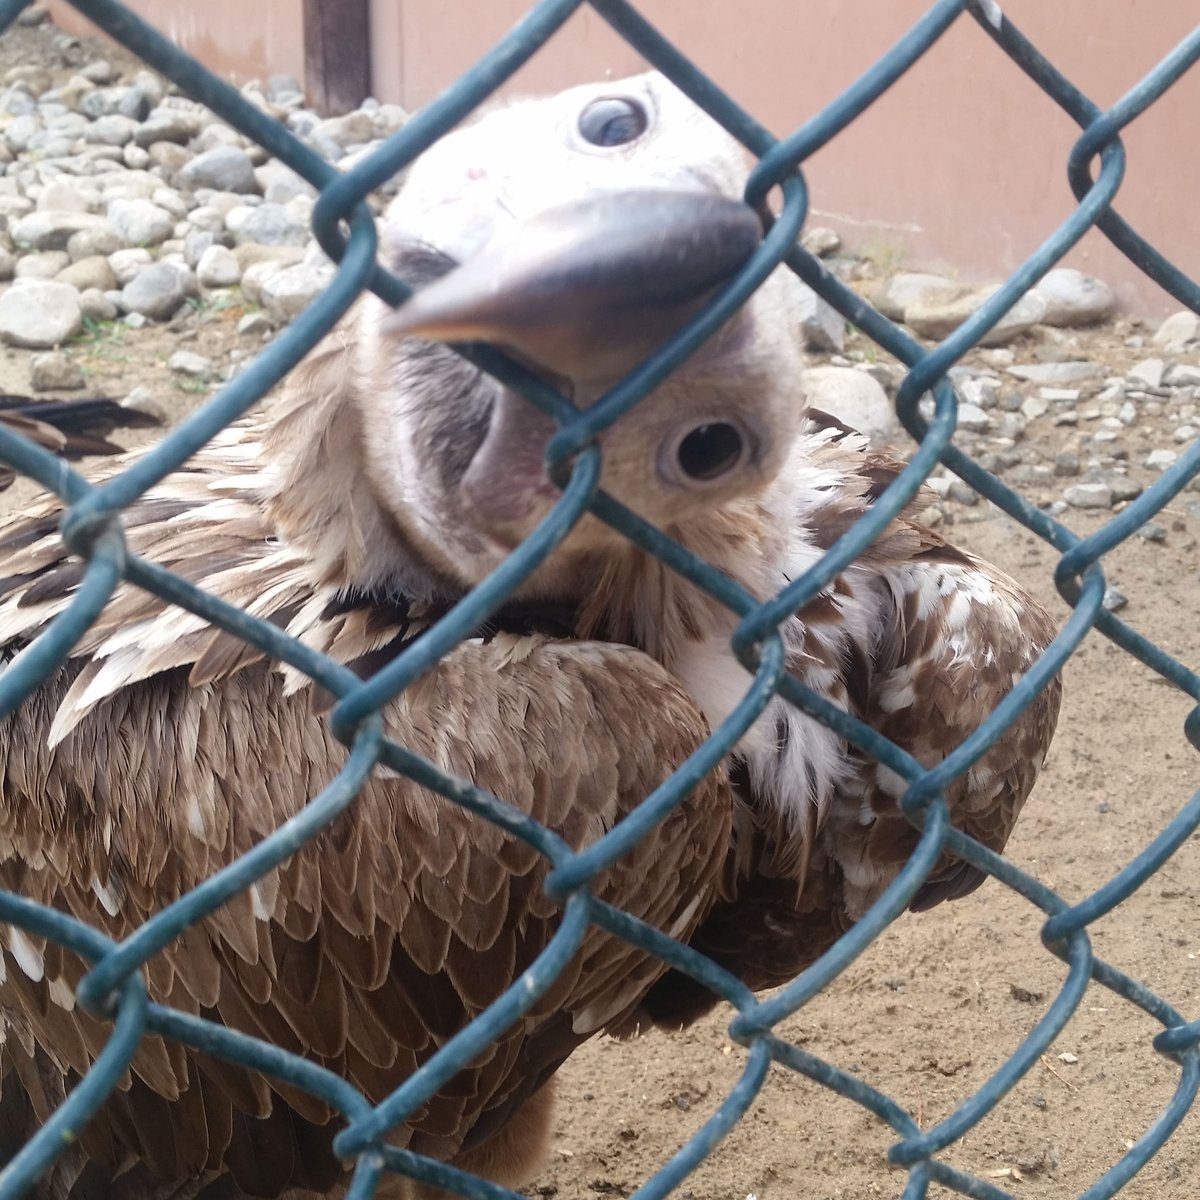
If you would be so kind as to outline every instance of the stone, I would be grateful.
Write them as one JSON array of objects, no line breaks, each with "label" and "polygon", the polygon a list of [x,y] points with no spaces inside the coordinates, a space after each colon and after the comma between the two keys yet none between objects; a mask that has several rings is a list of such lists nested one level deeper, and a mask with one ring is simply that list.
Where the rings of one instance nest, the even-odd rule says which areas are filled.
[{"label": "stone", "polygon": [[1069,506],[1081,509],[1104,509],[1111,508],[1113,501],[1112,493],[1107,484],[1099,482],[1084,482],[1067,487],[1063,493],[1063,498]]},{"label": "stone", "polygon": [[1165,374],[1163,383],[1171,387],[1195,387],[1200,386],[1200,366],[1177,363],[1168,368]]},{"label": "stone", "polygon": [[1060,477],[1069,477],[1079,475],[1081,467],[1078,455],[1069,451],[1062,451],[1055,456],[1054,467],[1054,475]]},{"label": "stone", "polygon": [[882,386],[867,373],[850,368],[836,367],[813,367],[804,372],[804,385],[810,405],[832,415],[863,434],[874,447],[881,447],[895,441],[902,431],[893,406]]},{"label": "stone", "polygon": [[155,260],[148,250],[138,247],[117,250],[108,256],[108,261],[119,286],[124,287],[143,269]]},{"label": "stone", "polygon": [[806,349],[817,352],[841,352],[845,342],[845,321],[839,313],[814,291],[797,278],[792,277],[791,282],[797,294],[796,310],[799,316],[799,327],[803,343]]},{"label": "stone", "polygon": [[147,150],[130,143],[123,148],[122,155],[122,162],[131,169],[146,169],[151,163],[151,156]]},{"label": "stone", "polygon": [[333,265],[298,264],[274,271],[263,283],[261,289],[261,302],[269,316],[280,324],[287,323],[297,316],[331,283],[335,273]]},{"label": "stone", "polygon": [[177,174],[192,158],[191,151],[184,146],[165,141],[152,143],[147,151],[148,156],[151,166],[157,168],[167,177],[171,177]]},{"label": "stone", "polygon": [[244,276],[250,268],[260,264],[270,264],[276,267],[290,266],[301,262],[304,256],[303,248],[292,246],[271,247],[249,242],[236,245],[233,250]]},{"label": "stone", "polygon": [[24,255],[16,260],[15,278],[46,279],[55,278],[70,262],[69,254],[61,250]]},{"label": "stone", "polygon": [[804,231],[800,239],[803,248],[816,257],[826,257],[840,251],[842,243],[840,237],[834,230],[826,227],[814,226]]},{"label": "stone", "polygon": [[15,283],[0,295],[0,339],[8,344],[31,349],[48,349],[59,345],[78,332],[83,325],[77,290],[69,285],[55,281],[28,280]]},{"label": "stone", "polygon": [[121,290],[122,305],[129,313],[164,321],[173,316],[187,298],[197,292],[194,274],[185,265],[168,262],[156,262],[145,267]]},{"label": "stone", "polygon": [[201,126],[201,121],[198,114],[179,109],[168,109],[160,107],[156,109],[139,126],[134,139],[137,145],[147,148],[156,143],[172,143],[183,146],[199,133]]},{"label": "stone", "polygon": [[296,219],[283,205],[264,203],[257,206],[241,206],[230,211],[226,218],[226,225],[239,242],[249,242],[269,246],[305,246],[309,239],[309,230],[306,224]]},{"label": "stone", "polygon": [[1075,404],[1081,399],[1081,389],[1073,388],[1041,387],[1038,391],[1039,398],[1059,406]]},{"label": "stone", "polygon": [[998,407],[1000,396],[1000,390],[998,380],[985,376],[965,379],[957,385],[959,393],[963,401],[986,411]]},{"label": "stone", "polygon": [[76,288],[81,292],[89,289],[110,290],[117,286],[116,277],[107,257],[101,254],[80,259],[59,271],[55,278]]},{"label": "stone", "polygon": [[1026,397],[1022,403],[1019,410],[1027,420],[1034,420],[1044,415],[1049,410],[1050,402],[1042,395]]},{"label": "stone", "polygon": [[266,203],[284,204],[298,196],[316,196],[316,190],[306,180],[282,163],[273,160],[255,170],[256,178]]},{"label": "stone", "polygon": [[80,292],[79,301],[83,317],[95,321],[110,321],[116,318],[118,314],[117,306],[108,297],[105,292],[98,289],[90,288]]},{"label": "stone", "polygon": [[16,264],[17,260],[15,255],[10,251],[6,249],[0,248],[0,281],[7,281],[12,279],[15,275]]},{"label": "stone", "polygon": [[74,213],[86,213],[92,211],[97,197],[85,193],[76,181],[65,178],[58,178],[50,181],[44,186],[37,198],[36,208],[38,212]]},{"label": "stone", "polygon": [[1057,268],[1048,272],[1032,291],[1045,302],[1046,310],[1041,322],[1048,325],[1063,327],[1077,327],[1095,324],[1111,316],[1115,308],[1115,296],[1111,287],[1102,281],[1071,268]]},{"label": "stone", "polygon": [[166,411],[151,389],[144,386],[137,386],[131,390],[120,402],[121,407],[137,412],[143,413],[165,423],[170,418]]},{"label": "stone", "polygon": [[1136,531],[1138,537],[1151,542],[1160,543],[1165,542],[1168,532],[1165,526],[1159,523],[1151,521],[1144,524]]},{"label": "stone", "polygon": [[991,428],[994,420],[981,408],[971,403],[961,403],[958,408],[957,423],[958,429],[974,432],[982,432]]},{"label": "stone", "polygon": [[1102,606],[1106,611],[1115,612],[1126,607],[1129,602],[1127,596],[1114,585],[1108,585],[1102,599]]},{"label": "stone", "polygon": [[138,199],[114,200],[108,207],[107,218],[109,223],[125,241],[127,245],[135,247],[157,245],[171,237],[174,229],[174,219],[166,210],[148,200]]},{"label": "stone", "polygon": [[67,251],[73,262],[98,255],[106,256],[124,248],[124,241],[116,231],[104,220],[98,225],[92,228],[80,230],[70,236],[66,245]]},{"label": "stone", "polygon": [[202,379],[210,379],[212,372],[212,364],[211,360],[195,352],[186,350],[178,350],[169,357],[167,363],[168,369],[175,373]]},{"label": "stone", "polygon": [[30,359],[31,387],[36,392],[80,390],[85,386],[85,376],[81,365],[62,351],[49,351],[41,353],[33,354]]},{"label": "stone", "polygon": [[1158,388],[1162,383],[1164,377],[1166,363],[1160,358],[1148,358],[1134,365],[1126,374],[1126,378],[1132,382],[1139,383],[1151,388]]},{"label": "stone", "polygon": [[181,169],[176,177],[177,186],[193,191],[203,187],[240,193],[258,192],[258,183],[250,156],[243,150],[231,144],[209,150],[194,157]]},{"label": "stone", "polygon": [[9,227],[13,242],[18,246],[42,251],[66,249],[70,238],[79,232],[108,228],[107,222],[99,215],[77,211],[36,211],[20,218]]},{"label": "stone", "polygon": [[1082,382],[1102,378],[1105,374],[1105,369],[1102,365],[1087,361],[1064,361],[1058,362],[1012,365],[1006,368],[1007,373],[1019,379],[1036,384],[1054,386]]},{"label": "stone", "polygon": [[959,286],[953,280],[943,276],[926,273],[901,272],[888,279],[873,297],[873,302],[883,315],[894,321],[903,321],[908,305],[929,293]]},{"label": "stone", "polygon": [[1157,449],[1152,451],[1147,455],[1144,464],[1148,468],[1163,471],[1174,465],[1178,458],[1178,452],[1170,449]]},{"label": "stone", "polygon": [[1165,319],[1154,334],[1152,340],[1154,344],[1161,347],[1168,353],[1177,353],[1185,349],[1189,343],[1200,340],[1200,315],[1190,310],[1184,310],[1173,314]]},{"label": "stone", "polygon": [[222,287],[231,286],[238,283],[241,277],[241,270],[236,256],[229,248],[215,244],[208,247],[201,255],[196,265],[196,274],[198,282],[204,287]]},{"label": "stone", "polygon": [[1197,438],[1200,434],[1200,429],[1189,425],[1183,425],[1176,428],[1172,436],[1174,441],[1181,444],[1189,443]]},{"label": "stone", "polygon": [[89,141],[114,146],[123,147],[132,140],[139,126],[137,122],[131,118],[116,113],[99,118],[94,122],[85,137]]},{"label": "stone", "polygon": [[334,117],[320,121],[313,131],[312,138],[331,141],[344,150],[348,147],[373,140],[376,136],[373,119],[370,114],[358,109],[342,116]]},{"label": "stone", "polygon": [[274,328],[274,324],[266,314],[260,311],[247,313],[240,318],[237,325],[237,330],[239,334],[247,336],[262,336],[270,333]]},{"label": "stone", "polygon": [[[969,318],[998,290],[998,286],[968,287],[955,285],[948,288],[929,288],[913,298],[904,309],[904,322],[922,337],[939,340],[950,334]],[[1011,341],[1037,324],[1045,313],[1045,303],[1031,292],[1019,299],[981,341],[981,345],[999,345]]]}]

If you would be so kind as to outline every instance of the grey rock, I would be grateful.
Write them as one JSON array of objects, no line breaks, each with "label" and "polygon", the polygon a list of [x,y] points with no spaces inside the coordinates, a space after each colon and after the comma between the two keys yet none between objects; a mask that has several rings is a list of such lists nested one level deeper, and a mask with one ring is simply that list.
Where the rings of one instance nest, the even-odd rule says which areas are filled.
[{"label": "grey rock", "polygon": [[1114,585],[1108,585],[1102,600],[1102,606],[1106,611],[1115,612],[1126,607],[1129,602],[1127,596]]},{"label": "grey rock", "polygon": [[313,131],[312,138],[331,141],[343,150],[349,147],[373,140],[376,135],[373,119],[370,114],[358,109],[342,116],[322,120]]},{"label": "grey rock", "polygon": [[1134,424],[1137,418],[1137,409],[1132,402],[1126,401],[1118,411],[1117,418],[1121,424],[1128,427]]},{"label": "grey rock", "polygon": [[184,261],[190,266],[195,268],[206,251],[214,246],[224,246],[230,239],[230,235],[224,232],[213,232],[206,230],[193,229],[183,238],[183,249]]},{"label": "grey rock", "polygon": [[1062,451],[1055,456],[1054,467],[1054,474],[1059,477],[1069,477],[1076,476],[1080,473],[1081,465],[1078,455],[1069,451]]},{"label": "grey rock", "polygon": [[[814,291],[797,278],[793,282],[798,298],[796,307],[799,317],[799,328],[805,349],[818,352],[841,352],[845,342],[845,322],[841,315]],[[303,202],[312,204],[308,197],[297,197],[289,206]],[[304,229],[309,229],[308,221],[304,221]],[[293,217],[299,218],[293,209]]]},{"label": "grey rock", "polygon": [[236,256],[229,248],[215,244],[208,247],[199,258],[196,268],[198,282],[205,287],[227,287],[238,283],[241,277],[241,270]]},{"label": "grey rock", "polygon": [[874,295],[873,302],[882,314],[895,321],[902,321],[909,304],[928,293],[945,289],[953,289],[958,286],[952,279],[934,274],[903,272],[891,277]]},{"label": "grey rock", "polygon": [[[950,334],[975,313],[999,288],[995,286],[930,289],[917,296],[905,307],[904,322],[923,338],[940,339]],[[1045,302],[1033,293],[1027,293],[1019,299],[981,341],[982,345],[993,346],[1006,344],[1035,326],[1045,314]]]},{"label": "grey rock", "polygon": [[129,245],[135,247],[157,245],[171,237],[174,229],[174,219],[166,210],[148,200],[138,199],[115,200],[108,206],[107,218],[109,223],[125,241]]},{"label": "grey rock", "polygon": [[[801,238],[801,243],[804,249],[817,257],[826,257],[835,253],[841,249],[842,242],[840,236],[833,230],[827,227],[815,226],[804,231]],[[378,121],[375,126],[378,130]]]},{"label": "grey rock", "polygon": [[1200,316],[1190,310],[1184,310],[1173,314],[1165,319],[1153,336],[1153,342],[1169,353],[1178,353],[1187,347],[1189,343],[1200,340]]},{"label": "grey rock", "polygon": [[1046,309],[1042,322],[1053,326],[1076,327],[1094,324],[1111,317],[1115,307],[1115,296],[1111,287],[1102,281],[1071,268],[1057,268],[1047,273],[1033,290],[1045,303]]},{"label": "grey rock", "polygon": [[879,383],[864,372],[842,367],[812,367],[804,373],[804,387],[811,405],[832,415],[863,434],[874,447],[884,446],[895,440],[901,432],[892,403]]},{"label": "grey rock", "polygon": [[119,250],[108,255],[108,260],[119,286],[124,287],[142,270],[155,260],[148,250],[138,247]]},{"label": "grey rock", "polygon": [[189,220],[195,229],[214,233],[225,232],[225,216],[221,211],[211,205],[206,204],[194,208],[189,215]]},{"label": "grey rock", "polygon": [[266,87],[266,97],[276,103],[280,102],[280,98],[303,93],[303,89],[295,77],[285,74],[275,74],[268,79]]},{"label": "grey rock", "polygon": [[91,228],[79,230],[70,236],[66,245],[67,251],[73,262],[98,255],[107,256],[123,248],[125,243],[118,233],[106,221],[101,220],[100,224]]},{"label": "grey rock", "polygon": [[59,271],[55,277],[60,281],[70,284],[81,292],[91,289],[105,291],[115,288],[117,284],[116,277],[107,257],[102,255],[95,255],[80,259]]},{"label": "grey rock", "polygon": [[184,145],[199,133],[201,126],[201,121],[198,114],[178,109],[170,109],[159,107],[141,124],[135,135],[135,143],[144,148],[148,148],[156,143],[169,143]]},{"label": "grey rock", "polygon": [[91,212],[98,202],[98,192],[84,192],[77,181],[65,178],[50,180],[43,188],[37,198],[36,211],[62,213],[68,212],[81,213]]},{"label": "grey rock", "polygon": [[31,141],[43,128],[41,119],[37,116],[32,114],[23,114],[15,117],[8,125],[4,132],[4,139],[10,149],[15,153],[20,154],[28,148]]},{"label": "grey rock", "polygon": [[80,390],[86,383],[84,372],[80,364],[61,351],[48,351],[41,353],[33,354],[30,359],[31,387],[36,392]]},{"label": "grey rock", "polygon": [[71,262],[67,252],[59,250],[26,255],[17,259],[15,273],[16,279],[53,279]]},{"label": "grey rock", "polygon": [[131,118],[118,114],[111,114],[95,121],[85,136],[86,140],[113,146],[124,146],[132,140],[138,128],[137,122]]},{"label": "grey rock", "polygon": [[83,317],[95,321],[110,321],[116,318],[118,311],[117,306],[108,297],[105,292],[94,288],[89,288],[80,292],[79,299],[80,306]]},{"label": "grey rock", "polygon": [[94,120],[113,115],[123,115],[135,120],[134,114],[122,113],[121,104],[129,89],[124,87],[96,86],[80,97],[78,107],[82,114]]},{"label": "grey rock", "polygon": [[1106,509],[1111,507],[1113,502],[1112,492],[1106,484],[1099,482],[1084,482],[1067,487],[1063,493],[1063,499],[1072,507],[1083,509]]},{"label": "grey rock", "polygon": [[1013,365],[1007,368],[1007,373],[1019,379],[1037,384],[1054,385],[1068,384],[1101,378],[1105,375],[1105,369],[1102,365],[1087,361],[1065,361],[1057,362]]},{"label": "grey rock", "polygon": [[164,422],[168,419],[169,415],[149,387],[136,386],[120,401],[121,407],[146,414]]},{"label": "grey rock", "polygon": [[319,265],[300,263],[274,272],[264,282],[261,289],[262,303],[269,316],[280,324],[287,323],[298,315],[327,287],[334,277],[335,269],[332,265]]},{"label": "grey rock", "polygon": [[178,221],[186,217],[188,210],[188,205],[185,199],[173,188],[163,186],[155,189],[150,198],[151,202],[157,205]]},{"label": "grey rock", "polygon": [[82,231],[108,228],[107,222],[100,215],[75,211],[36,211],[20,218],[9,227],[14,244],[38,250],[58,250],[67,248],[71,236]]},{"label": "grey rock", "polygon": [[110,84],[118,75],[112,63],[105,59],[97,59],[83,65],[79,72],[81,76],[93,83],[99,85]]},{"label": "grey rock", "polygon": [[0,339],[9,344],[25,348],[46,349],[57,346],[79,331],[83,322],[77,291],[69,285],[54,281],[30,280],[13,284],[0,295]]},{"label": "grey rock", "polygon": [[1200,386],[1200,366],[1177,363],[1168,368],[1164,377],[1164,383],[1171,387],[1195,387]]},{"label": "grey rock", "polygon": [[254,207],[243,206],[230,211],[226,219],[228,228],[240,242],[250,242],[267,246],[305,246],[309,238],[309,230],[306,224],[298,220],[282,205],[265,203]]},{"label": "grey rock", "polygon": [[1038,393],[1040,399],[1061,407],[1077,404],[1081,397],[1081,390],[1076,388],[1040,387]]},{"label": "grey rock", "polygon": [[1178,460],[1178,452],[1170,449],[1157,449],[1150,452],[1143,463],[1147,468],[1163,471],[1172,466]]},{"label": "grey rock", "polygon": [[1126,374],[1126,378],[1132,382],[1142,384],[1150,388],[1158,388],[1162,383],[1164,377],[1166,365],[1162,358],[1148,358],[1134,365]]},{"label": "grey rock", "polygon": [[247,313],[239,319],[237,326],[237,333],[248,336],[260,336],[270,333],[274,328],[274,324],[266,314],[260,311]]},{"label": "grey rock", "polygon": [[957,428],[973,432],[982,432],[991,428],[994,420],[981,408],[971,403],[961,403],[958,409]]},{"label": "grey rock", "polygon": [[985,376],[965,379],[957,387],[962,400],[985,411],[997,408],[1000,398],[1000,386],[997,380]]},{"label": "grey rock", "polygon": [[143,87],[137,83],[129,87],[121,89],[124,93],[117,106],[117,113],[130,118],[140,123],[146,120],[157,102],[156,96],[152,95]]},{"label": "grey rock", "polygon": [[1019,410],[1027,420],[1034,420],[1044,415],[1049,411],[1050,403],[1043,395],[1026,397],[1022,403]]},{"label": "grey rock", "polygon": [[1200,434],[1200,430],[1190,425],[1183,425],[1176,428],[1172,436],[1174,441],[1183,444],[1188,443],[1196,439]]},{"label": "grey rock", "polygon": [[128,168],[141,170],[151,165],[152,160],[148,151],[130,142],[122,150],[122,161]]},{"label": "grey rock", "polygon": [[1168,532],[1165,526],[1159,523],[1151,521],[1144,524],[1137,531],[1137,536],[1145,540],[1158,543],[1165,542]]},{"label": "grey rock", "polygon": [[157,168],[165,177],[173,177],[192,159],[192,153],[186,146],[164,141],[152,143],[147,150],[152,168]]},{"label": "grey rock", "polygon": [[181,170],[176,178],[178,186],[192,190],[203,187],[240,193],[255,192],[259,189],[254,168],[248,153],[237,147],[228,145],[211,149],[192,158]]},{"label": "grey rock", "polygon": [[38,2],[29,5],[21,11],[17,17],[16,22],[19,26],[30,27],[38,26],[49,22],[50,14],[47,4]]},{"label": "grey rock", "polygon": [[256,169],[256,177],[265,201],[269,203],[284,204],[298,196],[315,196],[315,189],[305,180],[285,165],[276,161],[272,161]]},{"label": "grey rock", "polygon": [[167,363],[168,369],[175,373],[202,379],[210,379],[212,372],[212,364],[211,360],[195,352],[186,350],[178,350],[169,357]]},{"label": "grey rock", "polygon": [[122,305],[130,314],[138,314],[158,320],[166,320],[174,314],[188,297],[196,293],[196,280],[190,269],[183,265],[169,262],[157,262],[143,268],[122,290]]}]

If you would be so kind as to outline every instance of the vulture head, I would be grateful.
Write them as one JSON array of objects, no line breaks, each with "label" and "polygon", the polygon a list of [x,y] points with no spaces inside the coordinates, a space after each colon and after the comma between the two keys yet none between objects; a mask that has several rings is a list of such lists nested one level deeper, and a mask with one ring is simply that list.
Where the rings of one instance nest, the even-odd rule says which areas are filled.
[{"label": "vulture head", "polygon": [[[758,217],[739,200],[747,165],[737,143],[662,76],[650,74],[615,83],[578,87],[552,97],[499,108],[441,140],[417,161],[383,221],[384,261],[419,290],[398,312],[371,297],[363,319],[360,397],[363,457],[375,499],[388,517],[463,584],[476,583],[527,535],[560,496],[542,461],[556,424],[525,398],[457,356],[446,344],[483,341],[509,353],[583,409],[592,404],[686,322],[747,260],[763,234]],[[601,435],[602,487],[642,516],[669,530],[766,487],[779,471],[801,415],[800,354],[792,308],[794,280],[778,271],[741,310],[650,396]],[[568,540],[563,553],[591,553],[617,536],[590,518]]]}]

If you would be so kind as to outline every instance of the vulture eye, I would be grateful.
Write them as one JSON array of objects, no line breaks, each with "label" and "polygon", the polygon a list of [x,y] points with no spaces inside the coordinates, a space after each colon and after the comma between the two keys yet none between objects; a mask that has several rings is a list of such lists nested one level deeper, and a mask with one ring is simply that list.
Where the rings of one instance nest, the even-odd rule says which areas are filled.
[{"label": "vulture eye", "polygon": [[648,116],[642,104],[628,98],[608,97],[591,102],[581,113],[578,124],[579,133],[587,142],[600,147],[613,147],[627,144],[634,141],[644,133],[648,125]]},{"label": "vulture eye", "polygon": [[748,440],[737,426],[727,422],[712,422],[699,425],[684,436],[678,443],[675,450],[675,458],[678,470],[685,479],[705,483],[715,481],[726,475],[745,461],[749,448]]}]

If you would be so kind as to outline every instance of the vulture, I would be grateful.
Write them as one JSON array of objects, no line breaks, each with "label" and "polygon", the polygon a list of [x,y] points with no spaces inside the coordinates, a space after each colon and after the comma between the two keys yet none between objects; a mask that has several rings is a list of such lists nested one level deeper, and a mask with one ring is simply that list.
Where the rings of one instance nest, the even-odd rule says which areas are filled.
[{"label": "vulture", "polygon": [[[382,219],[381,259],[418,290],[399,310],[366,295],[259,412],[235,423],[122,514],[133,551],[261,618],[365,677],[379,670],[508,557],[558,500],[542,459],[555,423],[453,347],[467,341],[497,346],[586,409],[683,325],[752,254],[763,229],[740,197],[748,165],[733,140],[662,77],[651,74],[494,107],[420,156]],[[348,753],[327,726],[331,698],[304,675],[153,595],[123,584],[64,665],[0,727],[0,887],[70,913],[118,939],[275,830],[335,775]],[[548,864],[529,846],[407,778],[377,770],[350,807],[318,837],[148,961],[151,999],[282,1046],[342,1076],[374,1104],[387,1096],[528,967],[559,926],[562,910],[542,892]],[[495,614],[384,709],[386,735],[543,823],[575,850],[594,843],[672,773],[736,705],[751,681],[729,646],[734,614],[588,514]],[[900,778],[777,697],[718,768],[592,885],[595,895],[709,955],[756,990],[789,980],[858,919],[904,863],[918,836],[899,811]],[[600,436],[602,488],[760,598],[809,569],[901,470],[852,430],[805,406],[795,277],[780,269],[682,366]],[[921,495],[848,568],[781,628],[790,672],[931,766],[969,735],[1054,636],[1049,616],[1014,580],[920,524]],[[109,1098],[38,1183],[37,1195],[62,1200],[220,1200],[343,1195],[352,1165],[331,1152],[343,1118],[310,1092],[150,1036]],[[593,926],[564,972],[532,1009],[389,1135],[394,1144],[513,1186],[536,1172],[550,1136],[554,1071],[588,1037],[652,1022],[680,1027],[715,999],[643,952]],[[90,1068],[110,1029],[74,999],[87,964],[41,936],[0,925],[0,1164],[12,1157]],[[61,504],[51,498],[0,525],[0,647],[10,660],[69,605],[83,571],[58,538]],[[947,791],[953,822],[990,847],[1001,850],[1046,755],[1059,704],[1052,687]],[[916,909],[972,891],[980,876],[947,856],[914,899]],[[381,1196],[427,1195],[397,1176],[385,1178]]]}]

